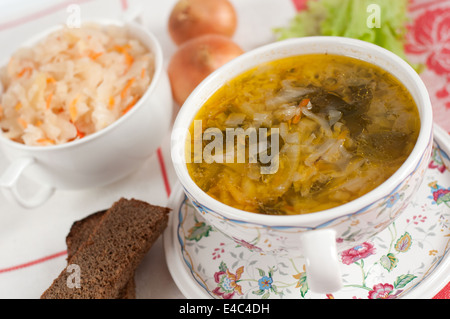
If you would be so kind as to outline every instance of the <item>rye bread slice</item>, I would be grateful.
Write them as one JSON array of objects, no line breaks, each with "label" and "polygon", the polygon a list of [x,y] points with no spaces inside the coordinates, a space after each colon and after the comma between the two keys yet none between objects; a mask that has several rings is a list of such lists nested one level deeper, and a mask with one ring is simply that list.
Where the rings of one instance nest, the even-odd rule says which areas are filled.
[{"label": "rye bread slice", "polygon": [[[76,252],[89,237],[99,223],[101,219],[106,212],[106,209],[92,214],[78,221],[74,222],[66,238],[67,250],[68,254],[67,259],[69,261]],[[136,287],[134,277],[120,290],[118,299],[136,299]]]},{"label": "rye bread slice", "polygon": [[66,238],[67,250],[68,255],[67,260],[69,261],[76,252],[89,237],[93,232],[95,228],[99,224],[101,219],[107,211],[103,210],[92,214],[78,221],[74,222]]},{"label": "rye bread slice", "polygon": [[153,205],[134,199],[128,200],[122,198],[111,207],[101,218],[98,224],[88,238],[68,261],[68,265],[79,265],[81,272],[81,288],[69,288],[68,280],[72,273],[67,271],[67,266],[43,294],[41,299],[118,299],[121,290],[133,276],[135,270],[145,255],[167,226],[169,209]]}]

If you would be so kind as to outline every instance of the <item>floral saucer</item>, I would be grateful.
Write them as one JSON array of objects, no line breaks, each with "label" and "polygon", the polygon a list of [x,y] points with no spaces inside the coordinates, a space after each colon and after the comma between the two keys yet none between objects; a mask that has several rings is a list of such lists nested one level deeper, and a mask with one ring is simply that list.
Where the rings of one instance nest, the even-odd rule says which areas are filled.
[{"label": "floral saucer", "polygon": [[174,280],[186,298],[229,298],[264,299],[269,298],[322,299],[326,298],[353,299],[431,298],[450,281],[450,165],[450,144],[445,132],[437,129],[435,135],[435,143],[431,160],[423,182],[415,199],[409,205],[404,213],[390,226],[369,240],[341,253],[339,257],[343,276],[343,290],[329,295],[313,293],[308,287],[304,259],[265,255],[248,247],[244,243],[240,245],[226,237],[207,223],[195,209],[180,187],[174,189],[170,205],[173,210],[167,231],[164,236],[164,244],[168,266]]}]

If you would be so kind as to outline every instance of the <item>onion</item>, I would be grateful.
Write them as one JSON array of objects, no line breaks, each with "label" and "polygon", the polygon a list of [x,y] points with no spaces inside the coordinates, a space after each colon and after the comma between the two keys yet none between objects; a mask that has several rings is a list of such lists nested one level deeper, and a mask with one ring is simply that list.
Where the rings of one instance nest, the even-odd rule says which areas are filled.
[{"label": "onion", "polygon": [[253,126],[256,128],[258,128],[262,126],[262,125],[266,125],[270,127],[272,124],[272,119],[270,114],[268,113],[259,113],[255,112],[253,116],[253,120],[252,125]]},{"label": "onion", "polygon": [[286,82],[282,84],[284,88],[279,91],[277,95],[271,98],[266,101],[266,107],[271,110],[277,109],[280,104],[290,103],[295,100],[299,100],[302,96],[306,95],[315,91],[316,89],[312,88],[298,87],[286,87],[285,84]]},{"label": "onion", "polygon": [[295,116],[299,115],[301,113],[301,109],[296,105],[281,105],[278,110],[274,111],[273,116],[278,120],[286,122],[290,120]]},{"label": "onion", "polygon": [[246,115],[242,113],[231,113],[228,117],[225,122],[225,126],[228,127],[237,127],[243,123],[245,121]]},{"label": "onion", "polygon": [[341,118],[342,116],[342,112],[339,111],[334,109],[330,109],[332,110],[329,110],[328,115],[329,125],[332,126],[338,122]]},{"label": "onion", "polygon": [[302,113],[309,118],[319,124],[324,131],[326,136],[329,137],[332,135],[331,129],[329,124],[328,121],[327,121],[320,116],[319,116],[308,110],[308,108],[302,108]]},{"label": "onion", "polygon": [[179,45],[186,41],[205,34],[220,34],[231,38],[235,32],[237,25],[237,16],[234,8],[228,0],[180,0],[174,7],[169,18],[168,26],[169,32],[174,42]]},{"label": "onion", "polygon": [[168,73],[172,88],[173,97],[176,103],[181,106],[198,84],[211,73],[226,63],[243,53],[243,50],[229,38],[224,36],[211,34],[206,35],[190,40],[179,47],[178,51],[173,55],[169,63],[168,69]]}]

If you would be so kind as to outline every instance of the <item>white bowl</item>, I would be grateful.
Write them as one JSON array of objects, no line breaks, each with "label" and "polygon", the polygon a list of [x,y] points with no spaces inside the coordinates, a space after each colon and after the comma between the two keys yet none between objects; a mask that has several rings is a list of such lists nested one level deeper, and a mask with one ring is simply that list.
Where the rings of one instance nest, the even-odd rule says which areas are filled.
[{"label": "white bowl", "polygon": [[[5,190],[10,190],[19,204],[25,207],[35,207],[45,202],[51,195],[55,189],[70,190],[104,186],[125,177],[136,169],[153,154],[169,131],[172,118],[173,104],[169,80],[164,67],[163,54],[159,43],[155,36],[136,23],[105,20],[91,21],[101,25],[117,25],[128,29],[131,35],[137,38],[149,49],[153,52],[155,59],[155,71],[151,84],[141,98],[129,112],[107,127],[82,139],[67,143],[53,146],[29,146],[15,142],[0,135],[0,145],[2,153],[10,160],[11,164],[0,179],[0,185]],[[21,174],[40,185],[33,198],[23,198],[16,186]],[[38,35],[25,44],[32,45],[63,26],[56,26]]]},{"label": "white bowl", "polygon": [[[403,60],[394,54],[378,46],[362,41],[339,37],[307,37],[287,40],[267,45],[246,53],[219,69],[202,82],[190,96],[182,107],[177,117],[172,134],[172,158],[176,173],[188,196],[206,220],[218,230],[241,244],[265,253],[282,254],[304,254],[307,260],[308,281],[311,289],[320,292],[332,292],[341,286],[337,261],[337,252],[350,248],[379,232],[395,220],[407,205],[421,183],[430,156],[432,145],[432,108],[426,88],[417,73]],[[243,211],[226,205],[214,199],[199,188],[189,175],[185,161],[185,143],[189,127],[197,113],[210,96],[228,81],[259,64],[290,56],[315,53],[327,53],[347,56],[366,61],[385,69],[400,80],[412,95],[419,109],[421,124],[418,140],[411,154],[395,174],[371,192],[344,205],[319,212],[304,215],[280,216],[257,214]],[[389,199],[396,194],[401,194],[401,199],[392,204]]]}]

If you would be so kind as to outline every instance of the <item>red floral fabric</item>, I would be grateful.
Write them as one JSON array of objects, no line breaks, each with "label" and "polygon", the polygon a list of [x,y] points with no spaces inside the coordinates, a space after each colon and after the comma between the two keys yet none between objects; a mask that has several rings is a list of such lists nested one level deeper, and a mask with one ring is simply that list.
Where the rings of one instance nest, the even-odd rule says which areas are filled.
[{"label": "red floral fabric", "polygon": [[420,63],[424,65],[426,69],[420,74],[429,92],[434,112],[434,121],[447,131],[450,132],[450,1],[440,0],[411,0],[409,9],[411,18],[411,22],[408,28],[407,37],[408,42],[405,48],[409,59],[415,63]]}]

